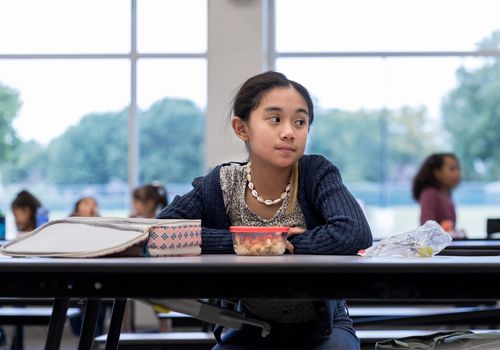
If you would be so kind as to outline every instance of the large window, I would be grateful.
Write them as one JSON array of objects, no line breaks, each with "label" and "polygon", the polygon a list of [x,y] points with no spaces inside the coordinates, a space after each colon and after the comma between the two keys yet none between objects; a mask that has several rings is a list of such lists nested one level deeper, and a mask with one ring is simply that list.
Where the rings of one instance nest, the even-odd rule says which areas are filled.
[{"label": "large window", "polygon": [[500,210],[500,196],[494,182],[500,180],[500,139],[490,131],[498,126],[500,68],[500,25],[493,14],[500,10],[500,3],[494,0],[464,1],[458,2],[449,0],[433,1],[364,0],[346,1],[312,0],[276,0],[274,4],[276,69],[303,83],[314,97],[318,111],[308,147],[310,152],[323,154],[338,165],[346,183],[363,205],[375,236],[380,237],[413,229],[419,225],[419,210],[411,195],[411,181],[423,158],[435,151],[453,151],[458,155],[463,167],[463,182],[454,194],[458,211],[457,227],[466,229],[470,237],[484,237],[486,217],[498,217]]},{"label": "large window", "polygon": [[[8,0],[0,2],[0,211],[8,214],[8,236],[13,237],[15,230],[10,210],[10,203],[20,189],[27,189],[35,194],[50,211],[52,219],[69,215],[78,197],[89,195],[97,198],[102,215],[126,216],[129,212],[130,188],[145,182],[161,181],[172,194],[186,191],[185,184],[202,171],[204,113],[206,104],[206,27],[207,9],[206,0],[174,1],[141,0],[117,1]],[[189,125],[189,131],[196,135],[194,144],[183,144],[177,127],[186,121],[198,123]],[[190,159],[190,173],[175,167],[180,159]]]},{"label": "large window", "polygon": [[[163,182],[172,196],[186,191],[192,178],[203,172],[205,110],[207,102],[207,0],[74,0],[5,0],[0,2],[0,210],[9,214],[12,197],[22,188],[32,190],[51,211],[51,218],[67,216],[80,195],[96,195],[103,215],[127,215],[131,187],[150,181]],[[322,153],[339,166],[345,182],[363,204],[374,233],[378,237],[415,228],[418,224],[418,208],[410,196],[411,180],[424,157],[433,151],[454,151],[458,156],[463,166],[463,182],[455,193],[458,212],[458,227],[466,229],[471,237],[485,236],[485,217],[497,216],[500,211],[500,138],[496,137],[500,126],[500,25],[497,20],[500,4],[497,0],[408,0],[307,0],[271,0],[269,35],[269,57],[276,69],[301,82],[312,92],[318,113],[312,128],[308,152]]]}]

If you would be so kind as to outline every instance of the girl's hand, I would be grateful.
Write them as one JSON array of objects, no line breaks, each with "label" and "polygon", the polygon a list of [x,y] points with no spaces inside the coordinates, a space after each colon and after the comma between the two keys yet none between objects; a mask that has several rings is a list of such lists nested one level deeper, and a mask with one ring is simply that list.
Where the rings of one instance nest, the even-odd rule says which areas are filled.
[{"label": "girl's hand", "polygon": [[[289,229],[288,236],[289,237],[296,235],[302,234],[306,230],[299,227],[292,227]],[[289,241],[287,239],[287,247],[286,249],[290,252],[288,253],[293,254],[294,252],[294,248],[293,244]]]}]

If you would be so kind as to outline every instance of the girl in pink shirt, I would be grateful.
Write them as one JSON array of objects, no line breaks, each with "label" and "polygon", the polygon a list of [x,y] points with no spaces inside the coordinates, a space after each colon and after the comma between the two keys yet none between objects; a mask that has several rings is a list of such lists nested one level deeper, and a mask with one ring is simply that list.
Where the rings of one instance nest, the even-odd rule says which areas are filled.
[{"label": "girl in pink shirt", "polygon": [[451,194],[453,189],[459,184],[461,175],[459,163],[455,155],[451,153],[438,153],[430,156],[424,161],[413,181],[412,195],[415,200],[419,202],[421,210],[420,221],[421,224],[428,220],[433,220],[439,223],[448,232],[455,230],[456,216],[455,206],[453,202]]}]

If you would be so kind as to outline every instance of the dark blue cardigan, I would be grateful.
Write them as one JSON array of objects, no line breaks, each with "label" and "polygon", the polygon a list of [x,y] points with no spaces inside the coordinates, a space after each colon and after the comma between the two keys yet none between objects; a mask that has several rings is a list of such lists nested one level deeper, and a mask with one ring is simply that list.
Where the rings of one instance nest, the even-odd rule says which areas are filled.
[{"label": "dark blue cardigan", "polygon": [[[372,246],[372,236],[366,219],[359,205],[343,184],[338,169],[322,156],[314,155],[303,155],[299,161],[298,202],[306,220],[307,230],[302,234],[291,237],[290,240],[294,246],[296,254],[318,254],[347,255],[356,254],[358,250]],[[202,219],[202,253],[234,253],[231,235],[229,231],[230,221],[225,209],[220,182],[220,168],[229,164],[223,164],[212,170],[207,176],[198,178],[193,181],[193,190],[182,197],[177,196],[170,205],[159,214],[157,218],[169,218]]]},{"label": "dark blue cardigan", "polygon": [[[294,246],[296,254],[315,254],[348,255],[356,254],[358,250],[372,246],[372,237],[370,229],[365,217],[359,205],[343,184],[338,169],[330,162],[320,155],[303,155],[299,161],[298,202],[306,220],[307,230],[302,234],[291,237],[290,241]],[[229,231],[230,221],[226,213],[220,182],[220,168],[230,164],[223,164],[213,169],[207,176],[198,178],[193,181],[194,190],[183,196],[177,196],[170,205],[159,214],[157,218],[169,218],[202,219],[202,253],[234,253],[231,233]],[[327,335],[331,333],[332,321],[335,317],[336,303],[341,301],[323,301],[314,303],[314,308],[320,324],[319,332]],[[330,310],[325,312],[325,306]]]}]

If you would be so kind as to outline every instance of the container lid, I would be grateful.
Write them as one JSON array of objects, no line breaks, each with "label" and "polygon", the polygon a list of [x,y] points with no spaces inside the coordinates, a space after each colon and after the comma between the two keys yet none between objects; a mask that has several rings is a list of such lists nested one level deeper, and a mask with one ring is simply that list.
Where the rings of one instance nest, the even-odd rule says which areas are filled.
[{"label": "container lid", "polygon": [[287,232],[289,231],[289,227],[272,226],[230,226],[230,232],[235,233],[258,233],[279,232]]}]

